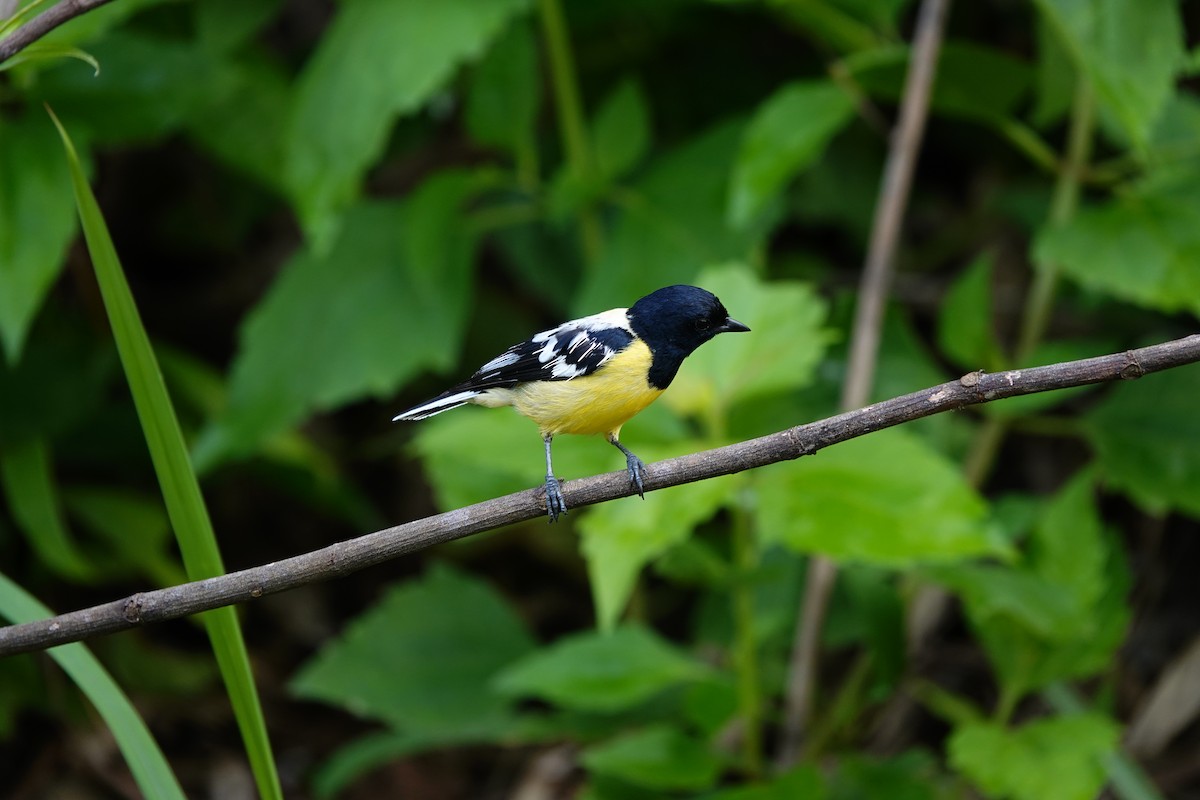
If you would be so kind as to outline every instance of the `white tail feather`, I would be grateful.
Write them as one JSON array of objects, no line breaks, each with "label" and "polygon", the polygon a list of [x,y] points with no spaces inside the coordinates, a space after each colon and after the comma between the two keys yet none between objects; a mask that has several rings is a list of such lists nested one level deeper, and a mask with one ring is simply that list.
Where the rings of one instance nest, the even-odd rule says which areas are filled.
[{"label": "white tail feather", "polygon": [[426,403],[409,409],[394,417],[392,421],[412,421],[421,420],[463,405],[482,393],[475,390],[468,390],[432,400]]}]

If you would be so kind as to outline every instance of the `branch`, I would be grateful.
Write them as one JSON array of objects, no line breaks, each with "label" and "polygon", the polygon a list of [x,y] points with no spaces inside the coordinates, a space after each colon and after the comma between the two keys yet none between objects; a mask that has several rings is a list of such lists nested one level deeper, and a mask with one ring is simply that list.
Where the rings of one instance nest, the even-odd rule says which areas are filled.
[{"label": "branch", "polygon": [[0,64],[5,61],[62,24],[88,11],[113,0],[62,0],[14,31],[8,36],[0,40]]},{"label": "branch", "polygon": [[[136,594],[120,600],[44,620],[0,628],[0,656],[43,649],[156,622],[175,619],[344,575],[441,543],[545,515],[544,488],[523,491],[387,529],[276,562],[204,580]],[[1009,397],[1124,379],[1200,361],[1200,333],[1182,339],[1107,356],[1001,373],[972,372],[956,380],[826,419],[739,443],[652,464],[644,486],[649,491],[712,478],[813,454],[831,445],[930,415]],[[565,482],[562,490],[571,509],[632,495],[625,471]]]}]

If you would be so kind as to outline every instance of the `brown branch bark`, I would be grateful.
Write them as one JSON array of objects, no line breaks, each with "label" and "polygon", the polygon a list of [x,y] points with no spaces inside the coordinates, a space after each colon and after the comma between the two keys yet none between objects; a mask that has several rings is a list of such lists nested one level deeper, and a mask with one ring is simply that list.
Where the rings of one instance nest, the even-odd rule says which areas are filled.
[{"label": "brown branch bark", "polygon": [[0,41],[0,64],[62,24],[88,11],[113,0],[62,0],[24,24]]},{"label": "brown branch bark", "polygon": [[[217,577],[137,594],[112,602],[42,620],[0,628],[0,656],[38,650],[166,620],[175,619],[348,574],[430,546],[545,515],[544,488],[520,492],[372,533],[301,555]],[[1200,333],[1182,339],[1107,356],[1001,373],[970,373],[957,380],[745,442],[655,463],[649,467],[645,490],[650,491],[726,475],[811,454],[840,442],[930,415],[1014,396],[1124,379],[1200,361]],[[562,488],[569,507],[577,508],[632,495],[627,476],[624,471],[566,482]]]},{"label": "brown branch bark", "polygon": [[[869,246],[859,289],[841,405],[843,409],[854,409],[868,402],[875,375],[880,339],[900,233],[922,140],[950,0],[924,0],[920,8],[899,118],[890,145],[873,222]],[[821,630],[837,575],[837,565],[830,559],[818,555],[810,561],[793,643],[785,701],[783,732],[777,749],[776,764],[787,767],[797,758],[815,695]]]}]

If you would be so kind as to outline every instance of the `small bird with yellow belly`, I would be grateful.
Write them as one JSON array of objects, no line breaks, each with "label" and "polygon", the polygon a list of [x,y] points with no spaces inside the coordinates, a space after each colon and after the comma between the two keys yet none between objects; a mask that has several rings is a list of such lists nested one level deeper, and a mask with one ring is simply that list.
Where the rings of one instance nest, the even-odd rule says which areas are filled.
[{"label": "small bird with yellow belly", "polygon": [[396,416],[393,421],[423,419],[469,403],[490,407],[511,406],[538,425],[544,442],[546,465],[546,507],[551,523],[567,510],[559,482],[552,469],[551,442],[557,434],[602,434],[626,456],[630,484],[643,496],[646,465],[618,440],[621,426],[655,400],[672,382],[686,356],[721,332],[749,332],[749,327],[731,318],[719,299],[705,289],[684,285],[664,287],[638,300],[632,307],[614,309],[561,324],[512,347],[479,368],[474,375],[441,394]]}]

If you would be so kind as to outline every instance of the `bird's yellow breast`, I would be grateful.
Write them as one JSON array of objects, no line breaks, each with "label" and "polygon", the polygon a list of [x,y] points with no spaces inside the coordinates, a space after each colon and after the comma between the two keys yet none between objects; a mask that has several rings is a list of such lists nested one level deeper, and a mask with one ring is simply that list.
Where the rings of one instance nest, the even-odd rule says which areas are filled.
[{"label": "bird's yellow breast", "polygon": [[652,356],[644,341],[636,340],[592,374],[571,380],[530,382],[513,387],[511,402],[518,412],[533,420],[544,434],[616,434],[624,423],[654,401],[663,391],[649,386],[648,377]]}]

